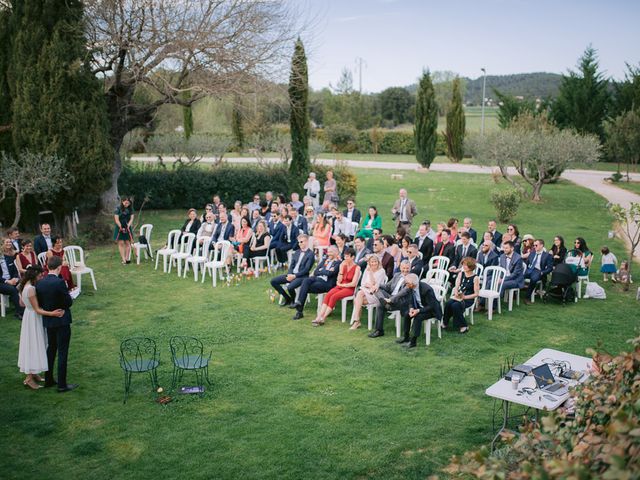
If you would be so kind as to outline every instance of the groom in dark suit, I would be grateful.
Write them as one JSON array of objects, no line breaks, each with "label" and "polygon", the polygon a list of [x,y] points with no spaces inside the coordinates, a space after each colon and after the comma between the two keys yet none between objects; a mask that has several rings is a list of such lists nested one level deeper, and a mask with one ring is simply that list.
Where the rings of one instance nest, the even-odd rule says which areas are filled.
[{"label": "groom in dark suit", "polygon": [[45,387],[51,387],[56,385],[53,375],[56,353],[58,357],[58,392],[67,392],[77,388],[78,384],[67,384],[67,361],[71,332],[72,317],[70,310],[72,301],[65,283],[59,276],[63,260],[59,257],[54,256],[49,258],[47,263],[49,274],[36,284],[36,293],[39,305],[45,310],[63,309],[65,311],[63,317],[56,317],[42,316],[43,323],[47,331],[48,341],[47,354],[49,368],[45,376]]}]

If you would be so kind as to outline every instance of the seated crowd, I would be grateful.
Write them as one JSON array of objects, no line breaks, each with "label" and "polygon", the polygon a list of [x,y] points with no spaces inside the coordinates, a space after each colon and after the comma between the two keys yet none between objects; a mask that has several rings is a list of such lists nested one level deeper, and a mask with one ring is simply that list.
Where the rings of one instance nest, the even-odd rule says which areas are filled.
[{"label": "seated crowd", "polygon": [[[22,237],[18,228],[11,228],[7,230],[2,245],[2,255],[0,259],[0,266],[2,277],[0,281],[0,294],[7,296],[14,307],[14,314],[18,319],[22,318],[24,307],[20,303],[18,285],[29,265],[41,265],[46,275],[47,260],[54,256],[60,257],[63,261],[60,273],[70,291],[76,288],[73,279],[72,274],[64,257],[64,248],[63,237],[51,235],[51,228],[49,224],[45,223],[40,226],[40,234],[35,237],[33,241]],[[41,261],[38,257],[44,257]]]},{"label": "seated crowd", "polygon": [[[348,199],[344,210],[338,207],[335,181],[325,192],[324,201],[319,201],[319,182],[310,174],[302,202],[298,193],[292,193],[288,201],[283,195],[255,194],[251,202],[245,205],[236,200],[230,212],[217,194],[200,218],[192,208],[181,230],[212,237],[212,244],[226,239],[231,243],[245,273],[252,274],[251,258],[274,255],[276,270],[285,265],[287,273],[271,278],[271,285],[281,297],[281,306],[295,309],[294,320],[304,318],[304,307],[310,293],[322,294],[321,304],[311,325],[322,326],[339,301],[346,298],[354,301],[351,330],[361,328],[361,311],[366,306],[377,307],[374,330],[368,336],[376,338],[384,335],[384,317],[390,312],[398,311],[403,319],[404,335],[400,342],[414,348],[425,318],[436,318],[445,330],[451,323],[461,334],[469,331],[464,312],[474,305],[476,311],[484,311],[485,305],[478,296],[482,284],[480,272],[487,267],[500,266],[507,271],[499,292],[510,289],[526,289],[525,303],[529,304],[533,293],[557,265],[572,257],[571,264],[578,275],[587,275],[594,256],[583,238],[577,237],[573,249],[567,249],[561,236],[555,236],[551,245],[529,234],[522,235],[515,224],[509,224],[505,233],[498,232],[495,220],[489,220],[485,233],[480,234],[474,229],[470,218],[465,218],[460,226],[457,217],[438,223],[434,231],[429,220],[420,223],[414,236],[410,232],[418,212],[414,201],[409,199],[405,189],[401,189],[391,211],[394,227],[394,235],[384,234],[382,218],[375,206],[370,206],[363,218],[353,199]],[[420,281],[431,275],[429,270],[447,273],[448,284],[436,293],[437,282]],[[450,287],[451,292],[446,302],[440,302]]]}]

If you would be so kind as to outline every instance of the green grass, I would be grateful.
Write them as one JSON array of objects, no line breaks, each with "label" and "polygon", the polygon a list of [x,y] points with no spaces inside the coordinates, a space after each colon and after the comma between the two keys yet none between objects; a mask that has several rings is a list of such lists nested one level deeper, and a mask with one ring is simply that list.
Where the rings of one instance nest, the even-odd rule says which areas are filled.
[{"label": "green grass", "polygon": [[[31,391],[23,388],[16,364],[20,324],[9,316],[4,319],[0,347],[0,449],[0,478],[136,478],[315,478],[423,478],[440,470],[452,455],[490,442],[492,401],[483,392],[496,379],[503,357],[514,354],[522,361],[546,346],[578,354],[600,342],[610,352],[620,352],[638,324],[633,297],[606,283],[607,301],[587,300],[566,307],[539,303],[495,316],[491,322],[479,314],[468,336],[446,333],[429,347],[406,351],[396,345],[392,334],[376,340],[366,338],[366,331],[349,332],[336,313],[322,329],[309,326],[315,301],[308,307],[305,322],[291,322],[291,312],[268,302],[266,277],[238,287],[204,285],[153,270],[151,263],[121,267],[113,246],[90,250],[87,263],[96,270],[99,291],[86,288],[75,304],[69,379],[82,385],[77,391],[62,395],[50,390]],[[404,181],[392,181],[386,172],[358,171],[360,207],[375,203],[384,216],[384,228],[391,228],[389,210],[400,185],[418,202],[419,218],[441,219],[471,215],[479,232],[493,214],[487,195],[494,186],[490,176],[406,172]],[[213,353],[212,386],[203,398],[178,397],[165,407],[154,403],[146,378],[134,378],[129,402],[122,406],[122,374],[117,362],[119,341],[130,335],[148,335],[157,341],[161,351],[160,384],[168,388],[171,373],[168,340],[175,334],[197,335]],[[610,223],[603,199],[586,190],[563,182],[544,188],[542,204],[524,204],[516,220],[524,234],[530,232],[548,239],[560,232],[569,240],[580,234],[595,251],[605,242]],[[168,230],[182,223],[184,212],[147,212],[143,221],[155,224],[153,244],[159,247]],[[619,256],[620,244],[609,245]]]},{"label": "green grass", "polygon": [[640,194],[640,182],[630,182],[623,181],[616,183],[615,186],[619,187],[637,194]]}]

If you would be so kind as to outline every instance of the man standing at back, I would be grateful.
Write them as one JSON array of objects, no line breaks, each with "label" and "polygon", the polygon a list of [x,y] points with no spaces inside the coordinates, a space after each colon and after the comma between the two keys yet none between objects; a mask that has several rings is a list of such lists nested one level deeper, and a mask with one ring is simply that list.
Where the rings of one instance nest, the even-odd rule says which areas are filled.
[{"label": "man standing at back", "polygon": [[[53,255],[47,262],[49,274],[36,284],[36,293],[39,305],[42,309],[51,311],[61,309],[65,310],[63,317],[56,317],[42,316],[43,324],[47,331],[48,342],[47,355],[49,368],[45,375],[45,387],[51,387],[57,383],[58,387],[58,392],[64,393],[76,389],[78,384],[67,384],[67,363],[71,331],[72,318],[70,308],[73,302],[69,294],[66,284],[59,276],[62,264],[62,259]],[[53,377],[53,369],[57,353],[58,359],[58,379],[56,383]]]},{"label": "man standing at back", "polygon": [[396,200],[392,209],[393,218],[396,222],[397,227],[403,227],[406,233],[410,235],[410,231],[413,217],[417,215],[416,203],[412,200],[408,198],[406,189],[399,189],[399,198]]}]

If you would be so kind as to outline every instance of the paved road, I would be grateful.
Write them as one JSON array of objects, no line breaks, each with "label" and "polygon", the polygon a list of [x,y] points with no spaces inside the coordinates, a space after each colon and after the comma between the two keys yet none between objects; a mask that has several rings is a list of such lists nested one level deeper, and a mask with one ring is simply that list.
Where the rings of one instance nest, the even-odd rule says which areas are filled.
[{"label": "paved road", "polygon": [[[640,203],[640,195],[625,190],[604,181],[605,177],[609,176],[610,172],[597,171],[591,170],[571,169],[564,172],[562,177],[578,185],[592,190],[612,203],[618,203],[627,208],[631,202]],[[353,168],[379,169],[400,171],[405,170],[417,171],[421,168],[414,162],[387,162],[352,160],[340,161]],[[491,174],[495,168],[468,164],[435,163],[430,166],[430,171],[460,173]],[[257,159],[248,157],[241,158],[224,158],[227,163],[244,164],[257,163]],[[142,156],[134,156],[134,160],[144,162],[155,162],[158,157]],[[319,159],[315,162],[324,165],[335,165],[337,161],[333,159]],[[264,162],[273,164],[281,162],[278,158],[265,158]],[[212,158],[202,158],[201,163],[210,164],[216,161]],[[640,174],[631,174],[632,181],[640,181]],[[167,163],[176,160],[170,157],[162,157]],[[516,175],[515,169],[510,168],[509,173]]]}]

